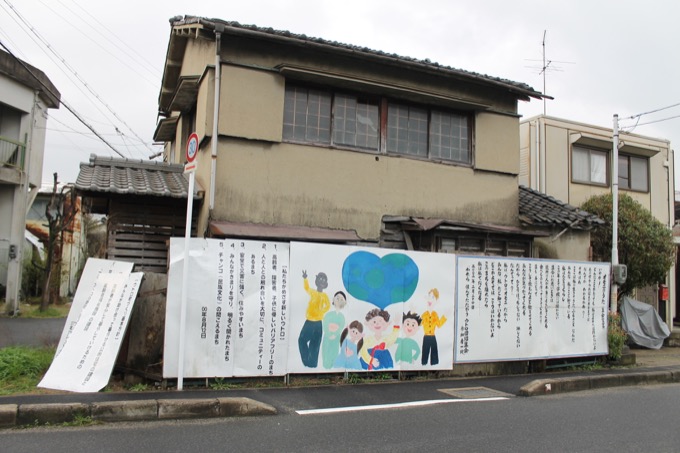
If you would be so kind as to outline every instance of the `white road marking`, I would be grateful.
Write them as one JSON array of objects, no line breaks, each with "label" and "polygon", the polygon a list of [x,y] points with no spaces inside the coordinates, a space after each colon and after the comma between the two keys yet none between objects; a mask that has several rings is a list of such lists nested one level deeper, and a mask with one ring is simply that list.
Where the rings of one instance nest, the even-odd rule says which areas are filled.
[{"label": "white road marking", "polygon": [[302,410],[297,410],[296,413],[300,415],[308,415],[334,413],[358,411],[391,409],[409,407],[427,406],[430,405],[452,403],[479,402],[496,401],[507,400],[507,397],[492,397],[490,398],[454,399],[442,399],[418,401],[407,402],[387,404],[356,406]]}]

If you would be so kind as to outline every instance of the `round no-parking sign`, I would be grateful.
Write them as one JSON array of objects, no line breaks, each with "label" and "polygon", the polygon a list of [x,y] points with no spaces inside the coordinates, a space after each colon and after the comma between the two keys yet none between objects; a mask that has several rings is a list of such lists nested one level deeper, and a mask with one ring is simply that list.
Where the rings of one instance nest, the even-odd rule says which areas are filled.
[{"label": "round no-parking sign", "polygon": [[189,137],[187,144],[186,151],[186,158],[189,163],[193,162],[196,157],[198,150],[198,137],[196,133],[192,133]]}]

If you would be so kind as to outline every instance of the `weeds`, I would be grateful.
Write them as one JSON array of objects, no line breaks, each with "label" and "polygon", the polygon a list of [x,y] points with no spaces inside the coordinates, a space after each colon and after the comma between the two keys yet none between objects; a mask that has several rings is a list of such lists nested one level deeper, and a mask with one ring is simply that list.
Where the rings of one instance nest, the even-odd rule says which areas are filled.
[{"label": "weeds", "polygon": [[93,420],[91,416],[80,414],[76,414],[73,420],[68,422],[64,422],[61,426],[70,427],[74,427],[87,426],[100,423],[97,421]]},{"label": "weeds", "polygon": [[149,385],[144,383],[138,383],[132,385],[128,387],[128,390],[132,392],[143,392],[149,390]]},{"label": "weeds", "polygon": [[55,352],[55,348],[34,348],[22,346],[15,346],[0,349],[0,395],[4,395],[16,393],[22,393],[33,391],[40,380],[49,367],[52,361]]},{"label": "weeds", "polygon": [[351,373],[353,374],[349,374],[347,379],[346,382],[353,385],[362,383],[363,382],[363,378],[359,374]]},{"label": "weeds", "polygon": [[226,382],[224,378],[215,378],[210,384],[210,388],[213,390],[230,390],[233,386],[227,382]]}]

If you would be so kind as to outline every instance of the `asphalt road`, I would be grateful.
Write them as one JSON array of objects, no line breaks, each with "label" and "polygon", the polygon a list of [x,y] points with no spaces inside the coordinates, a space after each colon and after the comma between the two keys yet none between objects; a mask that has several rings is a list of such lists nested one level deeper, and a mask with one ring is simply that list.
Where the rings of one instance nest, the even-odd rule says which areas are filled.
[{"label": "asphalt road", "polygon": [[[125,452],[134,451],[157,452],[223,452],[227,451],[328,452],[410,452],[414,451],[479,452],[637,452],[641,451],[680,452],[680,431],[677,427],[677,409],[680,405],[680,384],[619,388],[531,398],[512,397],[494,401],[459,401],[433,405],[306,415],[296,412],[303,409],[337,408],[349,403],[340,390],[334,398],[317,399],[313,388],[297,403],[291,399],[280,415],[264,417],[111,424],[78,428],[53,427],[0,431],[0,450],[10,452]],[[383,399],[367,385],[363,402],[368,405],[380,403]],[[409,385],[400,384],[405,399],[415,396],[435,396],[416,389],[412,392]]]},{"label": "asphalt road", "polygon": [[58,344],[63,329],[67,318],[0,318],[0,348],[10,346],[20,345],[33,346],[54,346]]}]

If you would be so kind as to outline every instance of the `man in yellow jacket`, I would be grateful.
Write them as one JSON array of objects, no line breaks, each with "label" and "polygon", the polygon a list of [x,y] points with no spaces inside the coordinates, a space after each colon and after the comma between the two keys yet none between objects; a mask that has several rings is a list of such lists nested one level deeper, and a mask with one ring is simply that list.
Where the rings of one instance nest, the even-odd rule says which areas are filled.
[{"label": "man in yellow jacket", "polygon": [[298,343],[302,362],[305,367],[316,368],[318,364],[319,351],[322,338],[323,329],[322,324],[323,317],[330,308],[330,301],[328,295],[322,291],[327,288],[328,284],[326,273],[321,272],[316,275],[315,282],[316,290],[311,288],[307,279],[307,273],[303,270],[303,275],[304,288],[310,297],[306,312],[306,319],[299,336]]},{"label": "man in yellow jacket", "polygon": [[439,292],[437,288],[433,288],[428,293],[427,302],[428,310],[422,314],[422,326],[424,332],[421,361],[422,365],[427,365],[429,360],[431,365],[436,365],[439,363],[438,352],[438,348],[435,333],[435,328],[441,328],[447,319],[446,316],[439,317],[438,313],[432,309],[439,298]]}]

